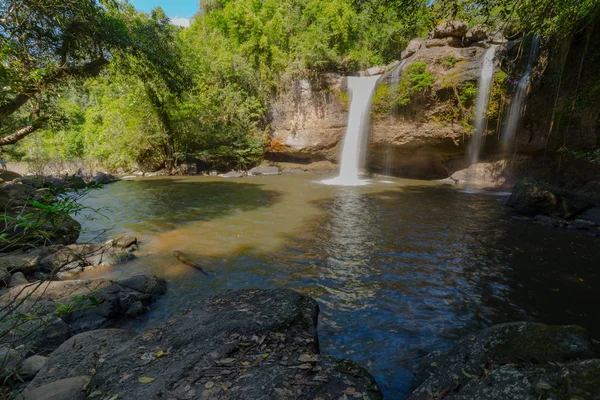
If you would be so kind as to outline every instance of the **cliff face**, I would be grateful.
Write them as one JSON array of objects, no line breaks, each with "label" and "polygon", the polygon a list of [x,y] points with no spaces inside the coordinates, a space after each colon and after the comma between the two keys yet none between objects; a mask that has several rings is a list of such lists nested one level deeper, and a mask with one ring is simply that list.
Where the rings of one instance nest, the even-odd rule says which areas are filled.
[{"label": "cliff face", "polygon": [[[460,37],[432,32],[432,39],[417,39],[411,42],[403,54],[403,60],[384,67],[372,68],[360,74],[367,75],[383,74],[374,96],[372,113],[367,166],[375,172],[418,178],[443,178],[449,176],[457,165],[454,161],[463,158],[465,151],[465,144],[471,134],[469,119],[472,112],[473,88],[477,86],[486,45],[479,41],[482,37],[466,39],[467,31],[461,28]],[[267,157],[272,160],[305,163],[325,160],[337,163],[340,156],[341,144],[346,128],[349,96],[345,77],[335,74],[325,74],[309,79],[290,79],[290,83],[278,96],[271,110],[272,151]],[[397,105],[399,87],[411,83],[403,82],[403,77],[414,63],[424,64],[426,70],[421,72],[433,77],[428,86],[409,95],[408,104]],[[465,98],[462,88],[469,84],[471,98]]]},{"label": "cliff face", "polygon": [[[491,94],[482,160],[495,161],[516,154],[523,156],[518,159],[522,166],[544,157],[557,164],[559,149],[564,146],[574,149],[591,148],[599,143],[600,131],[597,80],[596,66],[600,59],[597,51],[588,49],[587,60],[578,79],[580,62],[585,53],[584,38],[575,38],[566,50],[554,50],[546,43],[542,43],[541,53],[534,69],[531,87],[528,91],[521,121],[517,128],[515,142],[508,147],[501,147],[499,139],[507,119],[512,95],[527,63],[530,40],[524,39],[510,43],[501,37],[490,37],[478,27],[468,30],[460,21],[451,21],[431,32],[429,39],[414,39],[402,53],[403,59],[388,66],[372,68],[360,74],[365,75],[383,74],[373,99],[367,166],[371,171],[385,174],[426,179],[445,178],[468,166],[465,155],[473,132],[475,99],[485,51],[490,46],[496,46],[496,69]],[[281,91],[272,107],[272,152],[267,155],[270,160],[306,163],[326,160],[337,164],[340,155],[341,143],[346,128],[349,96],[345,78],[336,74],[323,74],[312,78],[294,79]],[[590,43],[600,40],[600,29],[596,31]],[[570,112],[573,98],[577,98],[574,112]],[[566,60],[561,74],[560,69],[562,57]],[[545,166],[541,174],[551,174]],[[579,94],[575,95],[579,80]]]}]

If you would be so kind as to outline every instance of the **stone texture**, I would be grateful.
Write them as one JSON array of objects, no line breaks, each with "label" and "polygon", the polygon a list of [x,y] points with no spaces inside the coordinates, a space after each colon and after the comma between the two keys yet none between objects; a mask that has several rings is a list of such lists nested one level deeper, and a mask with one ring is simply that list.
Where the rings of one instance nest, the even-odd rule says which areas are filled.
[{"label": "stone texture", "polygon": [[467,22],[463,21],[453,20],[455,21],[447,21],[440,24],[430,33],[430,37],[432,38],[463,37],[467,34],[468,30],[468,26]]},{"label": "stone texture", "polygon": [[[455,170],[448,164],[464,159],[466,148],[464,139],[470,137],[472,132],[459,123],[441,122],[448,111],[445,103],[416,104],[401,114],[389,113],[390,103],[375,93],[371,120],[367,166],[374,172],[416,178],[435,179],[448,178]],[[267,154],[267,160],[279,162],[295,162],[303,165],[321,161],[339,163],[342,139],[346,129],[350,96],[345,78],[334,74],[324,74],[315,79],[292,79],[288,88],[280,93],[271,110],[272,148],[278,149]],[[403,55],[403,71],[415,62],[424,62],[437,79],[432,89],[441,99],[448,96],[446,83],[450,80],[458,84],[478,81],[485,49],[473,47],[463,48],[462,42],[454,36],[437,39],[416,39],[410,42]],[[398,71],[393,69],[382,76],[381,82],[388,85],[389,90],[394,90],[394,77]],[[456,63],[449,69],[443,62],[452,58]]]},{"label": "stone texture", "polygon": [[101,351],[94,364],[95,371],[88,391],[108,399],[116,397],[130,400],[158,398],[179,399],[312,399],[336,400],[350,396],[357,398],[381,399],[382,395],[372,377],[362,368],[351,362],[320,355],[316,327],[318,308],[316,302],[308,297],[289,290],[242,290],[218,294],[197,303],[164,324],[121,344],[98,332],[72,338],[75,345],[68,342],[49,357],[47,372],[41,371],[26,391],[34,391],[35,387],[51,380],[74,376],[94,362],[90,355]]},{"label": "stone texture", "polygon": [[253,168],[248,171],[248,175],[253,176],[263,176],[278,175],[281,173],[278,167],[274,166],[269,166],[263,165],[265,166],[258,166]]},{"label": "stone texture", "polygon": [[592,208],[593,204],[574,195],[552,187],[542,182],[537,181],[530,178],[525,178],[518,181],[514,187],[511,195],[507,202],[507,205],[526,215],[546,215],[559,218],[570,219],[574,218],[588,209]]},{"label": "stone texture", "polygon": [[518,322],[494,326],[460,340],[448,352],[435,352],[425,357],[418,368],[413,391],[408,400],[429,400],[434,398],[470,400],[475,399],[503,400],[507,399],[516,400],[593,398],[600,390],[600,360],[595,359],[598,355],[591,337],[583,328],[572,326],[556,327],[524,322]]},{"label": "stone texture", "polygon": [[[18,311],[33,313],[42,317],[21,327],[24,332],[35,332],[34,341],[38,349],[53,350],[74,334],[104,328],[111,328],[125,320],[134,319],[147,312],[156,298],[166,292],[166,282],[154,276],[146,275],[140,275],[120,281],[101,279],[91,280],[49,281],[24,287],[15,287],[0,296],[0,306],[6,305],[13,299],[28,298]],[[11,339],[18,343],[22,342],[23,331],[10,334]],[[56,313],[57,308],[66,310],[57,317],[52,315]]]},{"label": "stone texture", "polygon": [[19,370],[19,376],[26,380],[30,380],[34,378],[41,369],[43,369],[47,362],[47,357],[39,355],[34,355],[24,360]]},{"label": "stone texture", "polygon": [[465,37],[470,43],[482,41],[486,39],[487,39],[487,31],[481,25],[477,25],[468,30]]},{"label": "stone texture", "polygon": [[22,272],[16,272],[12,274],[8,283],[8,287],[14,287],[22,285],[27,284],[29,283]]},{"label": "stone texture", "polygon": [[219,176],[223,178],[239,178],[244,176],[244,173],[239,171],[233,171],[233,170],[225,174],[220,174]]},{"label": "stone texture", "polygon": [[23,394],[23,400],[82,400],[87,398],[85,391],[90,381],[90,376],[76,376],[78,377],[69,378],[53,382],[43,386],[30,390],[26,390]]}]

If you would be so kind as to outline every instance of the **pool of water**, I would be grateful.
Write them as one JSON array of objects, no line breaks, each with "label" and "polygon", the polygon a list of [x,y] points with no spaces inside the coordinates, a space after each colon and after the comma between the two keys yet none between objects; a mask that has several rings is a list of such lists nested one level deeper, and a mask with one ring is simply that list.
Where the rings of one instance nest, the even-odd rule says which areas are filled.
[{"label": "pool of water", "polygon": [[[374,178],[368,186],[340,187],[319,184],[323,176],[300,174],[227,180],[219,178],[158,178],[114,183],[86,198],[85,204],[101,213],[86,212],[77,217],[85,227],[80,241],[99,240],[120,233],[132,233],[142,240],[137,260],[122,266],[96,269],[82,276],[86,278],[101,277],[121,278],[141,273],[152,273],[168,279],[169,290],[139,327],[160,323],[198,299],[229,288],[290,288],[312,296],[320,304],[319,333],[322,352],[337,357],[349,358],[370,369],[388,399],[402,399],[409,393],[413,365],[428,351],[447,348],[462,335],[498,323],[521,320],[537,321],[552,324],[580,324],[600,337],[600,312],[595,291],[600,287],[600,240],[581,233],[550,228],[513,219],[513,212],[502,205],[503,197],[483,192],[467,193],[430,182],[387,178],[383,183]],[[212,276],[208,277],[174,259],[171,251],[179,250],[206,267]]]}]

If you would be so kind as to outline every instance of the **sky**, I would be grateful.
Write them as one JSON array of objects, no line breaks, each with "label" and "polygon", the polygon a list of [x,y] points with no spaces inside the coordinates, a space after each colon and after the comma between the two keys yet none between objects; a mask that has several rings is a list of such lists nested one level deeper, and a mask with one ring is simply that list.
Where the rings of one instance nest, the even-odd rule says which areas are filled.
[{"label": "sky", "polygon": [[171,18],[171,22],[176,25],[188,27],[190,22],[190,17],[197,13],[198,9],[198,0],[130,0],[134,7],[140,11],[149,12],[154,8],[158,6],[161,6],[167,15]]}]

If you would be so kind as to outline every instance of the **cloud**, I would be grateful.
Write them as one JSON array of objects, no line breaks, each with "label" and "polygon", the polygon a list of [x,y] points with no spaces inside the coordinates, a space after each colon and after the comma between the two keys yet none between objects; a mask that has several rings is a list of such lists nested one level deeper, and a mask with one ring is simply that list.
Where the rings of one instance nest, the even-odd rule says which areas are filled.
[{"label": "cloud", "polygon": [[186,18],[180,17],[175,17],[170,19],[170,22],[174,25],[180,26],[186,28],[190,26],[190,20]]}]

